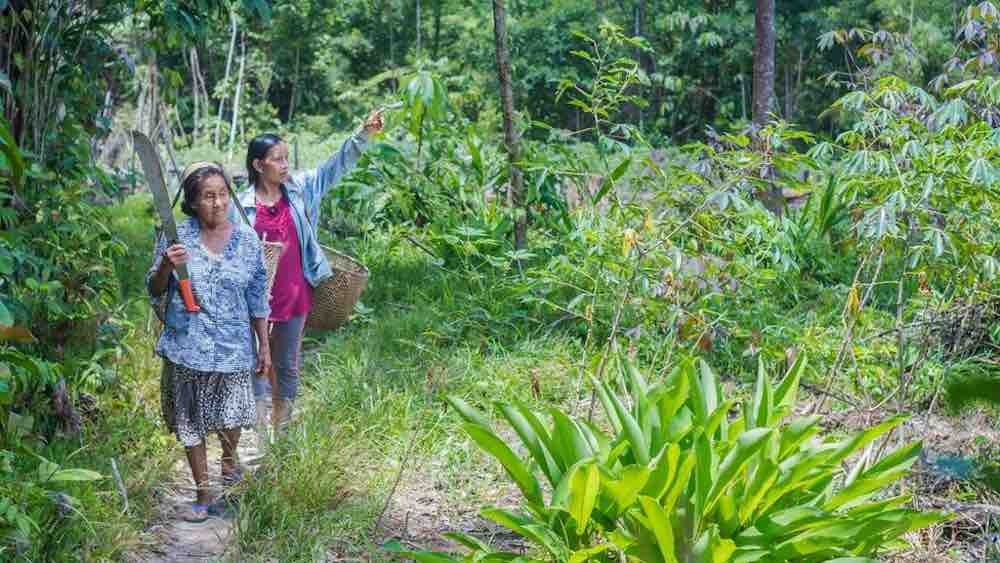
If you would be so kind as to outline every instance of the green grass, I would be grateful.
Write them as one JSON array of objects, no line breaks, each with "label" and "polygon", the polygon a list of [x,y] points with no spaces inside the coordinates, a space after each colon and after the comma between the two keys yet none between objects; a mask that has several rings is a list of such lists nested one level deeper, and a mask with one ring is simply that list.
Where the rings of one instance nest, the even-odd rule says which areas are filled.
[{"label": "green grass", "polygon": [[[307,414],[268,459],[268,469],[251,483],[242,500],[237,534],[242,557],[307,562],[325,550],[383,560],[389,556],[370,544],[371,530],[405,459],[404,483],[431,482],[464,496],[468,507],[478,507],[479,490],[495,489],[500,474],[458,429],[459,419],[445,407],[444,394],[455,394],[481,406],[495,400],[519,398],[538,408],[571,402],[579,379],[580,344],[569,337],[534,338],[527,330],[500,330],[475,306],[476,292],[465,281],[430,264],[425,255],[410,246],[391,246],[386,236],[376,236],[350,249],[372,270],[369,285],[362,297],[366,312],[335,334],[307,333],[301,409]],[[532,380],[538,380],[539,396],[533,396]],[[432,541],[438,538],[419,538],[415,541]]]}]

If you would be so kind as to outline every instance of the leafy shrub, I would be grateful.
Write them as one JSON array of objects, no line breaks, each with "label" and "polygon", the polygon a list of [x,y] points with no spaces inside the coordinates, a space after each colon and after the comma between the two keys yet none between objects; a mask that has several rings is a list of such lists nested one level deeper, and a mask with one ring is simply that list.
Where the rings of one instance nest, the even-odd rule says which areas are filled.
[{"label": "leafy shrub", "polygon": [[[594,381],[610,432],[587,420],[574,419],[555,407],[548,411],[552,423],[546,427],[539,415],[517,403],[498,404],[498,410],[520,440],[524,455],[517,454],[491,426],[486,416],[455,396],[448,399],[465,421],[462,428],[477,445],[498,460],[524,496],[520,511],[486,507],[480,514],[523,537],[536,549],[530,561],[617,561],[621,552],[630,560],[657,562],[817,562],[840,558],[858,563],[907,532],[941,521],[945,515],[905,509],[909,496],[887,496],[887,486],[904,476],[921,451],[917,442],[876,458],[872,443],[902,422],[896,417],[840,440],[818,438],[820,416],[790,418],[806,362],[803,354],[775,387],[761,363],[752,397],[739,403],[724,399],[719,380],[707,364],[684,360],[662,381],[650,384],[635,366],[622,359],[617,383]],[[516,560],[517,554],[496,551],[476,537],[454,532],[448,536],[472,550],[466,561]],[[425,552],[402,552],[419,561],[455,561],[453,557]],[[844,472],[842,464],[851,459],[852,468]]]}]

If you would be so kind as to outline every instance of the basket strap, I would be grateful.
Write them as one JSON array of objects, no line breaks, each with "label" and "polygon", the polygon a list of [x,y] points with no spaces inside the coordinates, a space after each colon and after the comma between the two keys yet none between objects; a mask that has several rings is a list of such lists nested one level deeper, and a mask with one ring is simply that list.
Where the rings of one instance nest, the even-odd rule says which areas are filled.
[{"label": "basket strap", "polygon": [[227,187],[233,202],[238,212],[248,226],[253,230],[254,226],[250,221],[237,196],[230,182],[227,182]]},{"label": "basket strap", "polygon": [[171,205],[171,209],[173,209],[177,204],[183,192],[183,187],[181,184],[178,188]]}]

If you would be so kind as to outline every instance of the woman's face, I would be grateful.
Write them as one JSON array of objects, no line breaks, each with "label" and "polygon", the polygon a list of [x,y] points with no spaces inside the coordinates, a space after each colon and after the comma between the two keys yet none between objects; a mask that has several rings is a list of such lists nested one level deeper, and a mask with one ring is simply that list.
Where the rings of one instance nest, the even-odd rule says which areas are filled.
[{"label": "woman's face", "polygon": [[260,180],[271,185],[277,185],[286,182],[289,175],[288,146],[285,142],[280,142],[269,149],[264,158],[255,160],[254,164],[260,176]]},{"label": "woman's face", "polygon": [[201,225],[212,228],[222,224],[227,218],[227,213],[229,202],[229,194],[225,180],[219,175],[213,174],[203,179],[195,208],[198,219]]}]

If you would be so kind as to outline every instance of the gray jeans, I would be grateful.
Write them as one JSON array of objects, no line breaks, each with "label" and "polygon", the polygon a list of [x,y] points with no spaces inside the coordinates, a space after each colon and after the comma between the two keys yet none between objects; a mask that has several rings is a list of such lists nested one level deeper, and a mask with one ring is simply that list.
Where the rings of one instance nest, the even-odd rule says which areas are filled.
[{"label": "gray jeans", "polygon": [[[297,397],[301,359],[301,346],[306,316],[298,316],[283,322],[273,322],[270,334],[270,341],[271,359],[276,375],[277,391],[276,395],[278,399],[293,400]],[[270,382],[268,377],[254,377],[254,394],[256,399],[263,399],[271,396],[272,391]]]}]

